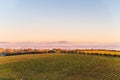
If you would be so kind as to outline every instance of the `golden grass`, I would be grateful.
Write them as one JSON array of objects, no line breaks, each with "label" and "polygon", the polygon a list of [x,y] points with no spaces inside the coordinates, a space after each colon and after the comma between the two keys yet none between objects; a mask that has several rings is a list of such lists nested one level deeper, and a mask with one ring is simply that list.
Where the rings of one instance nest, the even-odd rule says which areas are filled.
[{"label": "golden grass", "polygon": [[67,54],[62,54],[58,53],[56,54],[28,54],[24,55],[12,56],[6,56],[0,57],[0,64],[4,64],[13,62],[17,62],[31,59],[41,58],[48,57],[52,57],[65,55]]},{"label": "golden grass", "polygon": [[90,51],[85,50],[85,51],[82,52],[89,53],[94,53],[107,54],[116,55],[120,55],[120,52],[111,51],[107,51],[95,50],[88,50]]}]

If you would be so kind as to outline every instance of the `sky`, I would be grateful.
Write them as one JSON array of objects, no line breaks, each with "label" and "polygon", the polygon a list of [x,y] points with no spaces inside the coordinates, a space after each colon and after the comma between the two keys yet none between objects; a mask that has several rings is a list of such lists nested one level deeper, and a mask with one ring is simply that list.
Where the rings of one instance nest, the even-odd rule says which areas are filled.
[{"label": "sky", "polygon": [[24,42],[31,41],[35,42],[44,41],[63,41],[78,42],[82,42],[101,43],[120,43],[120,22],[119,24],[120,18],[120,0],[0,0],[0,42]]}]

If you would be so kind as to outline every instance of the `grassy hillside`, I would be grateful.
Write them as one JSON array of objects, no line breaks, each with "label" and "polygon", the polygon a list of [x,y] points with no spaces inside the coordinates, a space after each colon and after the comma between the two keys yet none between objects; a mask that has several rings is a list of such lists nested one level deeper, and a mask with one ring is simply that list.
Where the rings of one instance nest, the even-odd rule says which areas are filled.
[{"label": "grassy hillside", "polygon": [[[33,54],[29,55],[14,56],[6,57],[0,57],[0,80],[119,80],[120,78],[120,58],[114,57],[97,56],[93,55],[74,54],[36,54],[32,55]],[[5,59],[5,64],[4,62]]]},{"label": "grassy hillside", "polygon": [[51,57],[52,55],[52,57],[65,55],[67,54],[62,54],[56,53],[58,54],[27,54],[21,55],[17,56],[19,55],[13,56],[4,56],[0,57],[0,64],[4,64],[13,62],[26,61],[24,60],[35,59],[40,58]]}]

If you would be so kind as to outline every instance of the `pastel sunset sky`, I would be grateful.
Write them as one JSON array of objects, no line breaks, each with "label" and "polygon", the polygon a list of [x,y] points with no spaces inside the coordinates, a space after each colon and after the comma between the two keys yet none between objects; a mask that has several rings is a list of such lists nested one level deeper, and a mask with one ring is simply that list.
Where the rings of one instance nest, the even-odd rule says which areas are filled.
[{"label": "pastel sunset sky", "polygon": [[108,43],[120,43],[120,0],[0,0],[0,42],[4,41],[7,42],[22,42],[31,41],[35,42],[44,41],[64,41],[79,42]]}]

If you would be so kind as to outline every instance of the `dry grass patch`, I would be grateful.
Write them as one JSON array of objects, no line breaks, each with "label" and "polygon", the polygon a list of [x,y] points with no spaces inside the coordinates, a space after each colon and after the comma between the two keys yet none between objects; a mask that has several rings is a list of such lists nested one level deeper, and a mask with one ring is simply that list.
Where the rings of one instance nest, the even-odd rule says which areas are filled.
[{"label": "dry grass patch", "polygon": [[107,51],[106,49],[106,51],[96,50],[88,50],[90,51],[85,50],[85,51],[82,52],[89,53],[94,53],[105,54],[118,55],[120,55],[120,52],[111,51]]}]

